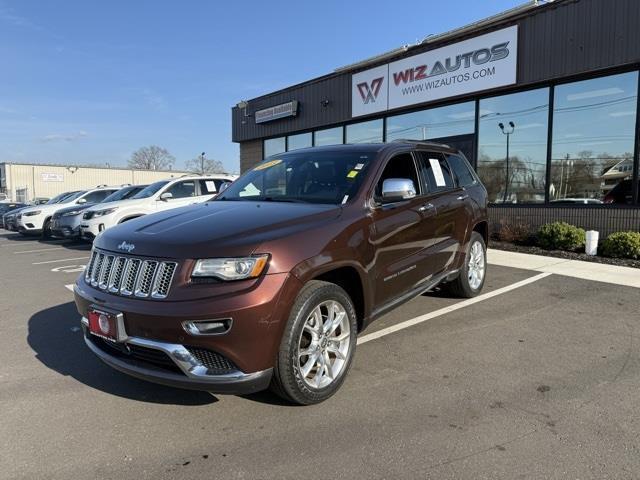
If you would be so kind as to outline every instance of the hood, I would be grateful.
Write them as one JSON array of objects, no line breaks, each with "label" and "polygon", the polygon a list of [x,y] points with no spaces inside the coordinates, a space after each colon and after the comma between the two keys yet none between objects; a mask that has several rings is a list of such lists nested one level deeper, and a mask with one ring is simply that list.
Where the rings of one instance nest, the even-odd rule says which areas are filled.
[{"label": "hood", "polygon": [[275,202],[228,201],[214,201],[152,214],[129,221],[107,230],[96,238],[95,245],[103,249],[118,252],[118,246],[124,242],[133,255],[173,258],[203,258],[221,256],[238,256],[249,255],[263,242],[284,237],[335,219],[341,214],[341,208],[335,205],[299,204]]},{"label": "hood", "polygon": [[123,205],[132,206],[138,203],[144,203],[149,202],[150,198],[139,199],[135,199],[129,198],[131,199],[127,199],[109,202],[106,203],[104,202],[96,204],[92,204],[88,211],[96,211],[103,210],[107,208],[114,208],[119,207]]},{"label": "hood", "polygon": [[62,215],[62,214],[74,211],[80,212],[85,210],[89,208],[94,205],[96,204],[93,203],[84,203],[86,204],[75,205],[63,208],[58,209],[53,216],[58,217]]}]

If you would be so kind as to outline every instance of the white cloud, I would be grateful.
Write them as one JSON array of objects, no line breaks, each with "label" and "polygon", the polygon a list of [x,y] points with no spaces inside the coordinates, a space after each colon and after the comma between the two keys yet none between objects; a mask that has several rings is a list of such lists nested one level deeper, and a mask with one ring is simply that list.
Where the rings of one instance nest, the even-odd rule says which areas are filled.
[{"label": "white cloud", "polygon": [[46,135],[40,138],[40,142],[54,142],[59,141],[72,142],[88,136],[88,133],[85,131],[80,130],[80,131],[74,134],[52,134]]}]

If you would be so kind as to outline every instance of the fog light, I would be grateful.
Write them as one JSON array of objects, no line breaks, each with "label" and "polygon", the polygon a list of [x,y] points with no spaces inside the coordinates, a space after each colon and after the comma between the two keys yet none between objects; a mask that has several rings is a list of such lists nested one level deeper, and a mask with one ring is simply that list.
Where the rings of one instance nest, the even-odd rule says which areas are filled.
[{"label": "fog light", "polygon": [[104,224],[99,224],[98,229],[99,233],[100,232],[104,231],[105,227]]},{"label": "fog light", "polygon": [[188,333],[195,336],[208,335],[219,335],[227,333],[231,329],[232,319],[216,319],[213,320],[186,321],[182,323],[183,329]]}]

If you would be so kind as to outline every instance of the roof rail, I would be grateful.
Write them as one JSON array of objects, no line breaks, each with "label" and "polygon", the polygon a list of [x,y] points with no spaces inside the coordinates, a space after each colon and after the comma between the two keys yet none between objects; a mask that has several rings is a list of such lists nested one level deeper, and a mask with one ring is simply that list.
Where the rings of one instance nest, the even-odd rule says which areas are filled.
[{"label": "roof rail", "polygon": [[442,143],[427,140],[407,139],[395,139],[390,142],[393,143],[412,143],[418,145],[441,147],[450,148],[454,148],[449,145]]}]

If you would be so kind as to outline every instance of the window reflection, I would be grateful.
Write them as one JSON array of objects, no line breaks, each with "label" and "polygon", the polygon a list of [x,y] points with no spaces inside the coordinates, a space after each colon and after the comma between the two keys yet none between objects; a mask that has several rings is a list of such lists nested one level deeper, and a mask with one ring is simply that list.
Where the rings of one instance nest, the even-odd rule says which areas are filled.
[{"label": "window reflection", "polygon": [[383,123],[382,119],[378,119],[349,125],[346,128],[346,142],[350,144],[361,143],[377,143],[382,142],[383,132]]},{"label": "window reflection", "polygon": [[638,72],[624,74],[582,81],[556,87],[555,92],[551,176],[549,190],[551,202],[604,203],[632,203],[631,181],[633,170],[633,159],[638,80]]},{"label": "window reflection", "polygon": [[343,144],[343,127],[336,127],[328,129],[319,130],[314,133],[315,137],[314,141],[316,146]]},{"label": "window reflection", "polygon": [[460,104],[453,105],[394,116],[387,119],[387,141],[399,139],[427,140],[474,133],[475,107],[474,101]]},{"label": "window reflection", "polygon": [[280,137],[278,138],[268,139],[264,141],[264,158],[270,157],[270,156],[285,152],[286,146],[284,137]]},{"label": "window reflection", "polygon": [[488,192],[490,203],[544,203],[547,150],[549,89],[540,89],[485,99],[480,101],[478,173]]},{"label": "window reflection", "polygon": [[312,146],[312,135],[309,131],[309,133],[298,134],[296,135],[292,135],[288,137],[287,147],[289,151],[310,147]]}]

